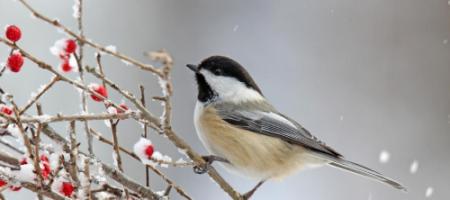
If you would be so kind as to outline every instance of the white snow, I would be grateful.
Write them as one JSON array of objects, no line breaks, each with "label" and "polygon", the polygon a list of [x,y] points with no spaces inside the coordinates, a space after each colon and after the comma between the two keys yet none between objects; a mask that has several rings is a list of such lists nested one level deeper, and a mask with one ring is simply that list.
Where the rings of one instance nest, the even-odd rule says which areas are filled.
[{"label": "white snow", "polygon": [[167,96],[168,95],[167,86],[167,81],[161,78],[158,78],[158,82],[161,88],[162,88],[162,92],[164,96]]},{"label": "white snow", "polygon": [[80,1],[78,0],[74,0],[74,5],[72,7],[73,11],[73,15],[72,16],[76,19],[80,18],[79,7],[80,9]]},{"label": "white snow", "polygon": [[414,174],[418,171],[419,163],[417,160],[415,160],[411,163],[410,168],[410,173],[413,174]]},{"label": "white snow", "polygon": [[107,113],[112,114],[117,114],[118,113],[116,108],[112,106],[109,106],[107,109]]},{"label": "white snow", "polygon": [[433,194],[434,190],[433,187],[429,187],[426,189],[425,196],[426,198],[430,198]]},{"label": "white snow", "polygon": [[388,151],[384,150],[383,149],[380,153],[379,158],[379,162],[382,163],[387,163],[389,161],[390,157],[390,155]]},{"label": "white snow", "polygon": [[58,57],[63,53],[64,53],[64,49],[66,44],[66,40],[68,40],[66,38],[62,38],[62,39],[57,40],[51,48],[50,46],[50,52],[54,55]]},{"label": "white snow", "polygon": [[29,161],[28,164],[22,165],[20,166],[20,170],[16,171],[13,171],[15,178],[21,181],[28,182],[33,182],[35,177],[34,168],[33,164],[31,162],[33,161]]},{"label": "white snow", "polygon": [[[107,45],[109,46],[105,46],[105,49],[114,53],[118,52],[117,51],[117,50],[116,46],[112,45]],[[105,55],[107,53],[104,52],[100,52],[101,55]]]},{"label": "white snow", "polygon": [[95,192],[95,197],[98,199],[114,199],[115,197],[115,196],[107,192],[97,192],[96,194]]},{"label": "white snow", "polygon": [[[142,160],[140,161],[145,161],[149,159],[145,153],[145,149],[150,145],[152,145],[152,142],[149,140],[145,138],[141,137],[134,145],[133,150],[136,155]],[[152,157],[154,156],[156,152],[154,152]]]},{"label": "white snow", "polygon": [[239,29],[239,25],[235,25],[233,28],[233,32],[235,32]]},{"label": "white snow", "polygon": [[443,42],[443,44],[448,44],[448,39],[444,39]]},{"label": "white snow", "polygon": [[113,163],[113,164],[117,169],[118,167],[118,156],[114,150],[112,153]]},{"label": "white snow", "polygon": [[123,59],[120,59],[121,62],[128,66],[131,66],[133,64],[131,63],[130,62]]},{"label": "white snow", "polygon": [[111,128],[111,124],[110,120],[103,120],[105,124],[106,127]]},{"label": "white snow", "polygon": [[[7,130],[10,134],[11,133],[12,136],[18,139],[18,138],[22,138],[19,128],[14,124],[10,124],[7,128]],[[23,144],[22,141],[21,144]]]},{"label": "white snow", "polygon": [[36,119],[41,123],[46,123],[50,122],[50,121],[52,117],[53,116],[45,114],[43,115],[36,116]]},{"label": "white snow", "polygon": [[342,121],[344,120],[344,116],[342,115],[341,114],[339,118],[341,122]]},{"label": "white snow", "polygon": [[49,162],[51,169],[57,169],[59,161],[59,157],[60,155],[56,153],[53,153],[49,155]]}]

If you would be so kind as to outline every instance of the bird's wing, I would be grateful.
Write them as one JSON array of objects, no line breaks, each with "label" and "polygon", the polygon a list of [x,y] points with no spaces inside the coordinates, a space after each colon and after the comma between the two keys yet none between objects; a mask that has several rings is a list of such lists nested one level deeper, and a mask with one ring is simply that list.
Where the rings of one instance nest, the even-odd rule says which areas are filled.
[{"label": "bird's wing", "polygon": [[309,131],[304,128],[298,123],[279,113],[267,111],[251,110],[238,110],[234,109],[232,110],[218,109],[217,111],[223,120],[235,126],[243,129],[273,137],[279,138],[290,143],[297,144],[314,151],[336,157],[342,157],[339,153],[332,149],[312,135]]}]

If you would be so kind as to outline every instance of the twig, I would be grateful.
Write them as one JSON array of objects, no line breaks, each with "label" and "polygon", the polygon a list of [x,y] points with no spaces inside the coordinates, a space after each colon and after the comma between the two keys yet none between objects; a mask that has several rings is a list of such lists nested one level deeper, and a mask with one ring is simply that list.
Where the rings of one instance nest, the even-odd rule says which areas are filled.
[{"label": "twig", "polygon": [[[122,113],[113,114],[115,113],[86,114],[64,115],[58,114],[53,116],[49,115],[35,116],[24,116],[20,118],[22,122],[27,123],[48,123],[66,121],[84,121],[101,120],[120,119],[139,118],[139,113],[135,112],[129,111],[130,112]],[[0,119],[0,122],[5,123],[9,121],[11,121],[16,122],[18,118],[0,114],[4,119]]]},{"label": "twig", "polygon": [[[39,154],[40,140],[40,134],[42,129],[42,125],[40,122],[37,129],[32,136],[33,136],[33,140],[35,149],[34,152],[35,152],[34,161],[34,167],[37,175],[38,185],[39,190],[38,191],[38,199],[41,200],[43,199],[42,195],[43,189],[43,177],[40,165],[40,158]],[[42,115],[43,114],[41,106],[38,102],[36,105],[38,115]]]},{"label": "twig", "polygon": [[[157,195],[152,192],[149,188],[142,186],[136,182],[132,180],[125,175],[119,171],[114,169],[105,163],[99,162],[100,166],[100,167],[106,172],[104,173],[117,182],[140,195],[145,198],[153,199],[157,199]],[[64,144],[68,143],[68,141],[49,126],[45,125],[42,130],[45,135],[60,145],[64,145]],[[79,153],[92,159],[97,159],[91,157],[87,154],[80,151]]]},{"label": "twig", "polygon": [[70,147],[69,152],[70,158],[69,160],[70,168],[68,168],[68,171],[72,179],[74,180],[75,184],[74,184],[76,188],[79,188],[80,186],[80,181],[78,175],[78,167],[77,163],[78,155],[78,143],[76,138],[75,121],[71,121],[69,127]]},{"label": "twig", "polygon": [[[146,107],[145,96],[145,89],[143,85],[140,85],[140,89],[141,99],[140,99],[143,106]],[[145,167],[146,181],[146,186],[149,187],[150,183],[149,167]],[[143,132],[142,137],[147,138],[148,130],[148,129],[147,125],[143,124]]]},{"label": "twig", "polygon": [[95,43],[89,40],[84,38],[72,31],[55,19],[53,20],[41,14],[34,9],[24,0],[19,0],[35,17],[44,21],[54,26],[59,29],[62,29],[64,32],[80,41],[96,49],[111,55],[134,65],[145,71],[149,71],[161,77],[162,73],[162,72],[153,66],[148,64],[144,64],[138,61],[118,52],[110,50],[105,47]]},{"label": "twig", "polygon": [[50,82],[43,87],[39,92],[39,93],[32,97],[25,106],[21,109],[20,110],[19,114],[21,115],[30,107],[45,93],[59,80],[59,78],[58,76],[54,76],[50,81]]}]

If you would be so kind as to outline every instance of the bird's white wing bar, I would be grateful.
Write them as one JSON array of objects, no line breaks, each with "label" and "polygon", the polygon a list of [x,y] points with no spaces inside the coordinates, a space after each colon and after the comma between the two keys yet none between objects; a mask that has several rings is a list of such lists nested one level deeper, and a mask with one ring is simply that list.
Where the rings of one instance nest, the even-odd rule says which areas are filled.
[{"label": "bird's white wing bar", "polygon": [[301,145],[308,149],[321,153],[324,153],[331,156],[340,157],[341,155],[310,134],[307,130],[302,127],[296,122],[278,113],[253,110],[224,110],[218,109],[218,113],[223,120],[235,126],[243,129],[273,137],[279,138],[283,140],[294,144]]}]

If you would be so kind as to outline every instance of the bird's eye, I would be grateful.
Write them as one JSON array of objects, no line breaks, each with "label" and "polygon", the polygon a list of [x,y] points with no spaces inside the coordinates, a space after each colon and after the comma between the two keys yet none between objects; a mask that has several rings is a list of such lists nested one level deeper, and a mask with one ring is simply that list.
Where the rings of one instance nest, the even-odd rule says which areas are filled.
[{"label": "bird's eye", "polygon": [[223,74],[223,72],[221,68],[217,68],[213,70],[213,72],[215,75],[219,75]]}]

